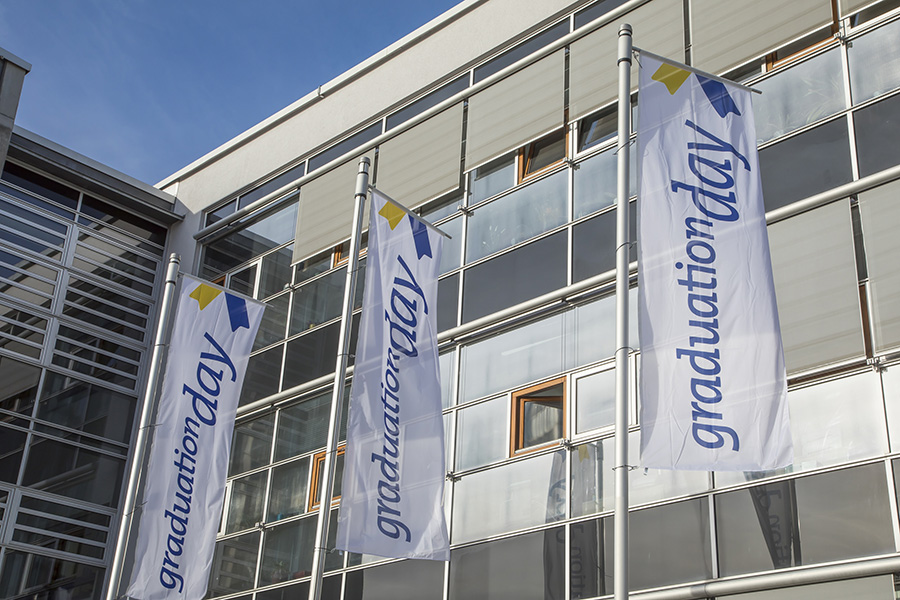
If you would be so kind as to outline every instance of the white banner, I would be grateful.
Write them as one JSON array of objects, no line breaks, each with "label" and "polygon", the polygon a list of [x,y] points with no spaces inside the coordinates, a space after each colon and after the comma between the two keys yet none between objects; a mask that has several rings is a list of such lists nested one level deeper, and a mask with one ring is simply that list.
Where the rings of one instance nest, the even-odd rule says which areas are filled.
[{"label": "white banner", "polygon": [[750,92],[641,54],[638,155],[640,173],[639,318],[641,352],[641,447],[644,467],[707,470],[768,470],[792,463],[792,450],[786,398],[786,378],[768,244]]},{"label": "white banner", "polygon": [[381,556],[449,560],[449,544],[442,502],[445,472],[443,423],[436,337],[437,283],[441,253],[441,236],[373,190],[371,200],[366,281],[351,398],[336,547],[340,549]]},{"label": "white banner", "polygon": [[159,403],[152,447],[145,479],[144,502],[135,554],[135,567],[127,595],[138,600],[178,599],[197,600],[205,596],[222,509],[228,461],[235,416],[248,359],[266,305],[248,300],[184,274],[182,280]]}]

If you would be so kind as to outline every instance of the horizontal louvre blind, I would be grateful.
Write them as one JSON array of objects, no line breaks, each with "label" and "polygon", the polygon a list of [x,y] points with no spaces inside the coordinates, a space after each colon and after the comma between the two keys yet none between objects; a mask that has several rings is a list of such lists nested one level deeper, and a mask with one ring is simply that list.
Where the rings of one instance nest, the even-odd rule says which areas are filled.
[{"label": "horizontal louvre blind", "polygon": [[377,179],[377,187],[386,194],[409,208],[457,188],[460,181],[460,170],[463,104],[460,103],[387,141],[380,146]]},{"label": "horizontal louvre blind", "polygon": [[879,352],[900,345],[900,269],[898,269],[898,257],[900,257],[900,239],[897,235],[897,223],[900,223],[900,204],[897,200],[900,189],[900,182],[896,181],[860,194],[859,203],[861,221],[866,254],[874,327],[875,349]]},{"label": "horizontal louvre blind", "polygon": [[788,373],[864,355],[849,200],[842,200],[774,224],[768,227],[776,294]]},{"label": "horizontal louvre blind", "polygon": [[[594,32],[572,43],[570,47],[569,120],[575,120],[616,99],[618,86],[617,53],[619,24],[626,22],[633,26],[634,42],[636,46],[680,62],[684,61],[684,31],[683,4],[681,0],[655,0],[598,29]],[[637,61],[633,61],[632,75],[633,90],[637,88]]]},{"label": "horizontal louvre blind", "polygon": [[469,100],[466,151],[466,169],[470,170],[500,155],[559,127],[564,124],[564,50],[559,50],[472,96]]},{"label": "horizontal louvre blind", "polygon": [[693,65],[700,69],[716,74],[722,73],[755,57],[760,56],[793,39],[832,21],[830,0],[754,0],[750,2],[735,2],[716,0],[691,0],[692,36],[692,49]]},{"label": "horizontal louvre blind", "polygon": [[[300,192],[300,203],[292,263],[299,262],[348,238],[351,232],[356,181],[361,155],[343,164],[302,186]],[[368,156],[371,162],[375,151],[370,151],[363,156]]]}]

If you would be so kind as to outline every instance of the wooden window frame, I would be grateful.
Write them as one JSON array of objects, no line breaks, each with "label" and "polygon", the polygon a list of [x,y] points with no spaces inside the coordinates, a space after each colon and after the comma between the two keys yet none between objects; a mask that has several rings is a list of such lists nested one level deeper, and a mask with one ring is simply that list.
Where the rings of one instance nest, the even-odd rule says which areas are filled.
[{"label": "wooden window frame", "polygon": [[[312,457],[312,466],[310,490],[308,505],[308,512],[311,512],[319,508],[320,484],[319,474],[320,466],[324,463],[326,455],[326,451],[321,451]],[[342,444],[336,449],[335,458],[345,455],[346,444]],[[337,495],[332,497],[332,506],[337,504],[341,496]]]},{"label": "wooden window frame", "polygon": [[[564,163],[568,158],[571,127],[565,126],[560,130],[556,130],[540,138],[529,143],[518,150],[517,183],[523,183],[559,166]],[[560,134],[563,133],[564,151],[562,157],[547,165],[533,172],[529,172],[529,167],[534,159],[538,144]]]},{"label": "wooden window frame", "polygon": [[560,439],[565,439],[567,435],[567,377],[563,376],[555,379],[537,384],[512,392],[511,399],[511,418],[510,457],[534,451],[558,444],[557,440],[531,446],[524,446],[524,407],[528,402],[541,400],[546,402],[557,397],[547,397],[533,396],[536,393],[559,385],[563,388],[558,400],[561,404],[563,417],[562,422],[562,435]]}]

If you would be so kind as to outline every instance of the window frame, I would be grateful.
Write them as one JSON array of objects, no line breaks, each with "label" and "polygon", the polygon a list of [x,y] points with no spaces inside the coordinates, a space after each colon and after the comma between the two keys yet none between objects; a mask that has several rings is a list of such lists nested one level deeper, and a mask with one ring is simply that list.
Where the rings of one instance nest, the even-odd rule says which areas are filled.
[{"label": "window frame", "polygon": [[[560,440],[566,440],[568,429],[568,402],[567,397],[568,383],[566,374],[553,379],[515,390],[511,393],[510,428],[510,451],[509,455],[511,458],[559,444]],[[561,405],[562,417],[562,435],[557,439],[532,445],[525,445],[524,417],[525,407],[529,402],[548,402],[550,401],[557,402]],[[548,391],[557,386],[561,386],[561,394],[557,396],[538,396],[540,392]]]},{"label": "window frame", "polygon": [[[327,454],[327,450],[323,450],[315,453],[312,457],[311,466],[309,498],[307,507],[309,512],[318,510],[320,506],[319,495],[320,497],[320,478],[319,474],[320,468],[324,469],[324,462]],[[346,450],[346,442],[337,447],[335,451],[335,458],[343,456]],[[331,506],[333,507],[339,505],[340,495],[332,495]]]},{"label": "window frame", "polygon": [[[524,145],[516,152],[517,162],[517,168],[516,185],[521,184],[538,177],[565,163],[568,159],[571,127],[566,126],[562,127]],[[563,155],[545,166],[533,171],[530,170],[532,164],[537,155],[540,148],[549,147],[558,142],[557,137],[562,133],[563,149]]]}]

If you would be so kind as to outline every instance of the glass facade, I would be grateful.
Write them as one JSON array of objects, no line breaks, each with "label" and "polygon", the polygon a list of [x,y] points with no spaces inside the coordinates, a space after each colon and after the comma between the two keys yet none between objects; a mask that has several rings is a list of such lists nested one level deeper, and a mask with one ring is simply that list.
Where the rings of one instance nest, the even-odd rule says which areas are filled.
[{"label": "glass facade", "polygon": [[100,598],[115,543],[129,448],[135,433],[135,422],[157,310],[157,292],[164,274],[167,227],[30,167],[7,160],[0,181],[0,441],[0,596],[7,598]]}]

